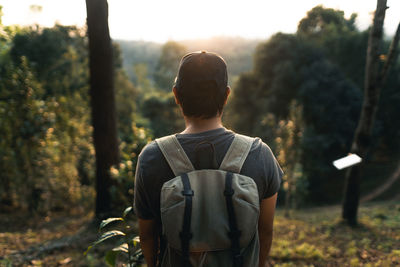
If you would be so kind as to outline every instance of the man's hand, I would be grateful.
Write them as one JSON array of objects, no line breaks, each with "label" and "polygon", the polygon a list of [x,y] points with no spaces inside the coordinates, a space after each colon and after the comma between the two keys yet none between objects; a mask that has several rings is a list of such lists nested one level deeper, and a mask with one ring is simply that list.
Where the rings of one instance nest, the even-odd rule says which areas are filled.
[{"label": "man's hand", "polygon": [[258,224],[258,232],[260,245],[259,262],[259,267],[265,267],[269,266],[268,261],[267,261],[271,246],[273,233],[273,222],[276,203],[277,197],[277,193],[272,196],[268,198],[262,200],[260,207],[260,214]]},{"label": "man's hand", "polygon": [[139,230],[140,244],[148,267],[154,267],[156,266],[158,246],[158,238],[156,225],[155,220],[144,220],[139,218],[138,220],[139,224]]}]

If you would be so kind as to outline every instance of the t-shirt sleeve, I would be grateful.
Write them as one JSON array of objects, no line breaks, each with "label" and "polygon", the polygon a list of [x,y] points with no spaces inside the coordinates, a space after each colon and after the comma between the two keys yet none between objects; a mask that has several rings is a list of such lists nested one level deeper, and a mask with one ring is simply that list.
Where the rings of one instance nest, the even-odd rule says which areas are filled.
[{"label": "t-shirt sleeve", "polygon": [[262,145],[260,153],[264,163],[264,174],[266,178],[266,184],[265,189],[263,193],[263,199],[268,198],[274,195],[279,190],[283,174],[284,174],[277,160],[274,155],[269,146],[262,142]]},{"label": "t-shirt sleeve", "polygon": [[149,198],[147,191],[145,187],[144,179],[145,179],[143,171],[143,167],[141,163],[141,159],[140,154],[139,156],[136,169],[135,179],[134,196],[134,208],[137,215],[140,219],[150,220],[155,218],[152,212],[151,211],[151,206]]}]

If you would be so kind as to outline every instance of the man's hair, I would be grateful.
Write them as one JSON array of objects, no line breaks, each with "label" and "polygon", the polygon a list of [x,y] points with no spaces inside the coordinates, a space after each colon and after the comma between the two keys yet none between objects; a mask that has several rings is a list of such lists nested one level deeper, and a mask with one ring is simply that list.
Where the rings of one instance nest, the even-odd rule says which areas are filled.
[{"label": "man's hair", "polygon": [[177,97],[181,105],[184,115],[188,117],[194,117],[206,119],[214,117],[222,113],[224,105],[226,100],[228,87],[227,84],[227,70],[225,61],[218,54],[203,51],[186,54],[181,60],[175,84],[175,87],[177,91]]}]

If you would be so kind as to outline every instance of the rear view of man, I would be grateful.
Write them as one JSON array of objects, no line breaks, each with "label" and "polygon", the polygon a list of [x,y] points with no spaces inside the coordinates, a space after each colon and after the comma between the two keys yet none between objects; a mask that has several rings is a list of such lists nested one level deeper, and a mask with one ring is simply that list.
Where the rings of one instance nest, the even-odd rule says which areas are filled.
[{"label": "rear view of man", "polygon": [[158,139],[147,145],[139,156],[135,181],[135,209],[139,219],[139,225],[141,245],[148,266],[250,266],[266,266],[272,240],[273,222],[277,193],[283,173],[269,147],[260,139],[239,135],[223,127],[221,117],[230,92],[225,61],[218,54],[202,51],[188,54],[182,58],[173,90],[176,103],[180,106],[186,126],[183,132]]}]

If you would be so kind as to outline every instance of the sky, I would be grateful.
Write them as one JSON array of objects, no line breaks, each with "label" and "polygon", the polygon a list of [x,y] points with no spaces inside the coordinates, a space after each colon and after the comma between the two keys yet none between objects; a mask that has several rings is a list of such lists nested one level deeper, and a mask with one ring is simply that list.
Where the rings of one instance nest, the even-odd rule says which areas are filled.
[{"label": "sky", "polygon": [[[247,38],[258,38],[265,39],[277,32],[293,33],[296,31],[298,22],[305,16],[307,11],[319,4],[332,8],[343,10],[348,18],[353,12],[358,14],[357,24],[360,29],[365,29],[372,23],[372,14],[376,7],[376,0],[244,0],[204,0],[200,1],[186,0],[108,0],[109,6],[109,22],[110,34],[113,39],[138,40],[161,42],[169,40],[182,40],[213,37],[214,36],[239,36]],[[51,27],[56,22],[66,25],[73,25],[84,26],[86,17],[86,11],[85,0],[0,0],[0,5],[4,7],[2,21],[4,25],[18,24],[23,25],[38,24]],[[386,13],[385,26],[386,34],[393,35],[400,20],[400,0],[388,0],[389,8]],[[31,8],[32,5],[41,6],[41,10]]]}]

